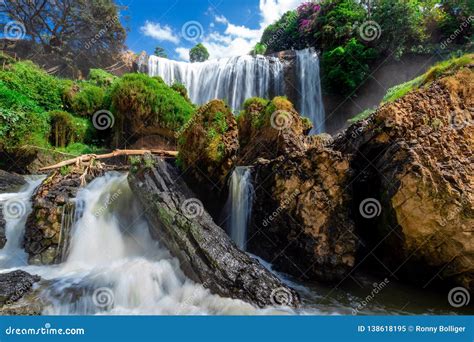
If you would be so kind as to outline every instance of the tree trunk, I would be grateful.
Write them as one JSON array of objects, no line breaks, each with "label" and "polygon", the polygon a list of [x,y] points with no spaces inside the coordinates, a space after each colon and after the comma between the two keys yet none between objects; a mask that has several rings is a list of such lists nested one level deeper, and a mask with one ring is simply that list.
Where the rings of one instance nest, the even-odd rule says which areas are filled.
[{"label": "tree trunk", "polygon": [[300,303],[298,294],[292,289],[283,284],[279,279],[265,268],[255,259],[238,249],[221,227],[217,226],[181,178],[177,169],[160,158],[152,156],[146,156],[136,172],[130,172],[128,180],[132,190],[143,205],[145,214],[149,222],[152,236],[166,245],[173,255],[179,259],[183,272],[191,279],[202,284],[213,293],[226,297],[244,300],[260,307],[276,305],[284,305],[296,308]]}]

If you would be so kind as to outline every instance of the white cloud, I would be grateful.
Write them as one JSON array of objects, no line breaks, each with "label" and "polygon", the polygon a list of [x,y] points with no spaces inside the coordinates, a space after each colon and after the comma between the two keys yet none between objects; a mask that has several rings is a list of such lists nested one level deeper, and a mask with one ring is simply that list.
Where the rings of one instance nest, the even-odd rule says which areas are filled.
[{"label": "white cloud", "polygon": [[[260,0],[259,5],[259,9],[260,21],[257,29],[253,29],[246,26],[241,26],[233,24],[225,17],[221,15],[214,15],[214,21],[218,23],[227,25],[223,33],[213,31],[204,36],[202,42],[206,47],[210,54],[210,58],[220,58],[236,56],[248,54],[259,40],[265,28],[276,21],[285,13],[290,10],[296,9],[299,5],[308,0]],[[189,60],[189,50],[179,46],[176,50],[181,60]]]},{"label": "white cloud", "polygon": [[226,19],[223,15],[216,15],[215,18],[214,18],[217,23],[226,24],[228,23],[227,17]]},{"label": "white cloud", "polygon": [[187,61],[189,61],[189,55],[190,49],[185,48],[181,47],[179,47],[175,49],[175,51],[178,55],[180,60]]},{"label": "white cloud", "polygon": [[260,0],[259,7],[262,20],[260,24],[263,28],[273,23],[281,17],[285,13],[290,10],[296,9],[299,5],[308,0]]},{"label": "white cloud", "polygon": [[159,41],[168,41],[173,43],[178,44],[180,40],[177,35],[175,35],[170,27],[166,25],[162,26],[158,23],[154,23],[149,21],[146,21],[144,26],[140,27],[141,32],[145,35],[153,38]]}]

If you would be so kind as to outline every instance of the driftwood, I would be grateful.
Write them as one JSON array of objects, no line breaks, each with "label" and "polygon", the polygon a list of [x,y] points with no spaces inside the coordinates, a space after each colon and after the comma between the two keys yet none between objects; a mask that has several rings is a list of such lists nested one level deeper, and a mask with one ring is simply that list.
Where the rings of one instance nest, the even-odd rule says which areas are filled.
[{"label": "driftwood", "polygon": [[51,166],[45,167],[38,170],[41,171],[47,171],[52,170],[73,164],[77,164],[85,162],[89,162],[93,160],[103,159],[107,159],[120,156],[124,156],[143,155],[147,153],[165,157],[176,157],[178,153],[177,151],[155,150],[116,150],[110,153],[98,155],[94,154],[88,154],[84,155],[74,158],[66,160]]}]

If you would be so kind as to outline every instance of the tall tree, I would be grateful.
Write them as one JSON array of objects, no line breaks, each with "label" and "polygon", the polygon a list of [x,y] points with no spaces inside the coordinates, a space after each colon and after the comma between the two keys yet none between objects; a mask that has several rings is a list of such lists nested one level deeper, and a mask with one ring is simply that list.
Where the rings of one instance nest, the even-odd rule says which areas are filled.
[{"label": "tall tree", "polygon": [[190,60],[192,63],[197,62],[203,62],[209,59],[209,53],[205,46],[203,44],[199,43],[194,47],[190,50]]},{"label": "tall tree", "polygon": [[168,58],[168,56],[164,48],[163,48],[159,46],[155,48],[154,53],[155,56],[164,58]]},{"label": "tall tree", "polygon": [[55,59],[70,63],[81,69],[87,69],[91,66],[105,66],[113,61],[123,49],[126,36],[126,32],[119,19],[119,7],[111,0],[3,0],[4,4],[0,8],[0,22],[2,26],[13,21],[19,23],[19,27],[23,26],[25,32],[21,38],[28,41],[36,48],[35,55],[39,53],[54,55]]}]

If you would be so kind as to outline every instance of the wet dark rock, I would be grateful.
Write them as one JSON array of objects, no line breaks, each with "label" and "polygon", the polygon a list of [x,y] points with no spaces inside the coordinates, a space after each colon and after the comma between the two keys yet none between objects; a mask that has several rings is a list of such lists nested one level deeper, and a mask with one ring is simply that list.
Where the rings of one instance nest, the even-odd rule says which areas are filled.
[{"label": "wet dark rock", "polygon": [[1,207],[0,208],[0,249],[2,249],[5,245],[7,241],[6,236],[6,222],[3,216],[3,211]]},{"label": "wet dark rock", "polygon": [[144,162],[129,174],[129,183],[131,188],[144,207],[145,214],[149,221],[152,236],[164,243],[174,256],[180,260],[181,267],[184,273],[193,280],[202,284],[212,292],[221,296],[244,300],[260,307],[282,304],[294,307],[299,306],[299,297],[297,293],[285,285],[257,261],[238,249],[222,229],[214,223],[211,217],[204,209],[202,205],[181,178],[178,169],[160,159],[146,155]]},{"label": "wet dark rock", "polygon": [[9,273],[0,274],[0,305],[10,305],[15,302],[19,300],[28,294],[32,289],[34,283],[38,282],[41,278],[37,275],[33,275],[21,270],[17,270]]},{"label": "wet dark rock", "polygon": [[0,171],[0,193],[17,192],[21,186],[22,186],[26,183],[24,179],[21,176],[14,174],[1,170]]}]

